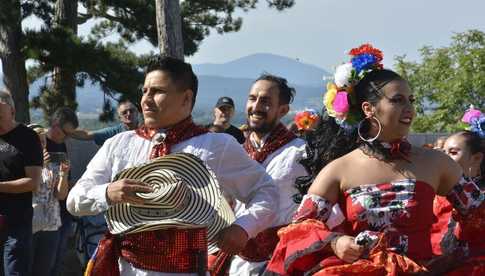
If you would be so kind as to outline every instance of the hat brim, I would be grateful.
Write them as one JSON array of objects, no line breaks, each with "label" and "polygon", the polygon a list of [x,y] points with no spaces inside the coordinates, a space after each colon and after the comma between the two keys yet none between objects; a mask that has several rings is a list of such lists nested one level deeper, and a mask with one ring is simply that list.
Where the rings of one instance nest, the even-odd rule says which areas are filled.
[{"label": "hat brim", "polygon": [[221,103],[223,104],[219,104],[214,107],[219,108],[224,106],[228,106],[234,108],[234,105],[233,105],[229,103]]},{"label": "hat brim", "polygon": [[142,205],[134,205],[127,203],[116,204],[110,207],[106,213],[106,219],[109,231],[113,234],[125,234],[162,229],[177,228],[194,228],[207,227],[209,246],[209,251],[213,251],[215,247],[215,239],[218,232],[232,223],[235,219],[232,210],[222,194],[214,174],[200,159],[193,155],[184,153],[177,153],[158,158],[142,165],[124,170],[117,175],[113,181],[126,178],[139,180],[154,187],[181,180],[188,186],[189,194],[186,199],[187,206],[183,209],[177,210],[168,205],[164,206],[157,204],[157,191],[150,193],[138,193],[138,197],[145,198],[146,203]]}]

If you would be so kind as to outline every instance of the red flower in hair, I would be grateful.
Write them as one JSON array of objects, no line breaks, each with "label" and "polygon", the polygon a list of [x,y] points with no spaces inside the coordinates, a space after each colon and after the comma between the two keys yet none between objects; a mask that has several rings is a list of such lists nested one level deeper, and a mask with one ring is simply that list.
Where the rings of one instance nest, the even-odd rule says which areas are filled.
[{"label": "red flower in hair", "polygon": [[363,54],[370,54],[376,57],[378,63],[381,68],[382,66],[381,62],[383,59],[383,55],[382,51],[376,48],[375,48],[370,44],[364,44],[356,48],[354,48],[350,50],[349,55],[353,56],[357,56]]},{"label": "red flower in hair", "polygon": [[300,130],[308,130],[312,128],[317,120],[318,120],[318,114],[316,114],[310,111],[300,111],[302,112],[298,112],[295,116],[294,121],[299,131]]}]

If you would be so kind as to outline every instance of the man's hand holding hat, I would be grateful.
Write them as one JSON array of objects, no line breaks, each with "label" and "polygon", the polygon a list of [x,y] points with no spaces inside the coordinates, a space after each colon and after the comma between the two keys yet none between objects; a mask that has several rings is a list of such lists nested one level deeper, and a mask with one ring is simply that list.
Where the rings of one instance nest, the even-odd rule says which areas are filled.
[{"label": "man's hand holding hat", "polygon": [[142,182],[137,180],[127,179],[123,179],[115,181],[109,184],[106,193],[109,204],[124,203],[139,204],[143,204],[144,201],[145,200],[135,195],[136,192],[153,192],[152,188],[148,185]]}]

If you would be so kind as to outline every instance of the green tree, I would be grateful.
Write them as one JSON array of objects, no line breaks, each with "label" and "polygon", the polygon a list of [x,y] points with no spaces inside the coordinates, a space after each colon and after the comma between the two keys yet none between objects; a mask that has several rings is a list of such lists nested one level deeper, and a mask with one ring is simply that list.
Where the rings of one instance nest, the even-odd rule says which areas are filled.
[{"label": "green tree", "polygon": [[416,108],[418,115],[413,125],[413,131],[420,132],[451,132],[464,128],[460,121],[461,117],[471,104],[482,109],[485,105],[485,33],[478,30],[471,30],[466,32],[455,34],[450,45],[446,47],[434,48],[427,46],[420,49],[421,58],[420,62],[407,61],[405,56],[397,57],[396,69],[402,76],[408,80],[417,100]]}]

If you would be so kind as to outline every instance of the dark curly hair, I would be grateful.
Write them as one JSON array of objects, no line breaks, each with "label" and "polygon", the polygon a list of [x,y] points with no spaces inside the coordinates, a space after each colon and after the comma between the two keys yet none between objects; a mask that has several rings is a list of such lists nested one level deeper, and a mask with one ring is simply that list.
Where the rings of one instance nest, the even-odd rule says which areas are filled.
[{"label": "dark curly hair", "polygon": [[[383,160],[390,160],[389,152],[377,141],[371,143],[361,140],[357,133],[357,128],[347,129],[340,126],[333,117],[328,116],[325,109],[322,112],[323,115],[315,131],[309,133],[304,136],[307,142],[307,158],[299,161],[308,171],[310,175],[297,178],[295,182],[295,187],[299,193],[294,196],[295,202],[299,203],[308,190],[313,181],[322,168],[332,161],[346,154],[359,147],[367,154]],[[404,81],[402,77],[393,71],[386,69],[370,71],[354,88],[354,92],[357,96],[357,103],[352,106],[354,114],[359,114],[359,118],[366,118],[361,107],[363,102],[369,102],[373,105],[377,104],[383,96],[381,89],[387,84],[392,81]],[[361,133],[365,135],[370,129],[370,124],[365,120],[361,126]]]}]

